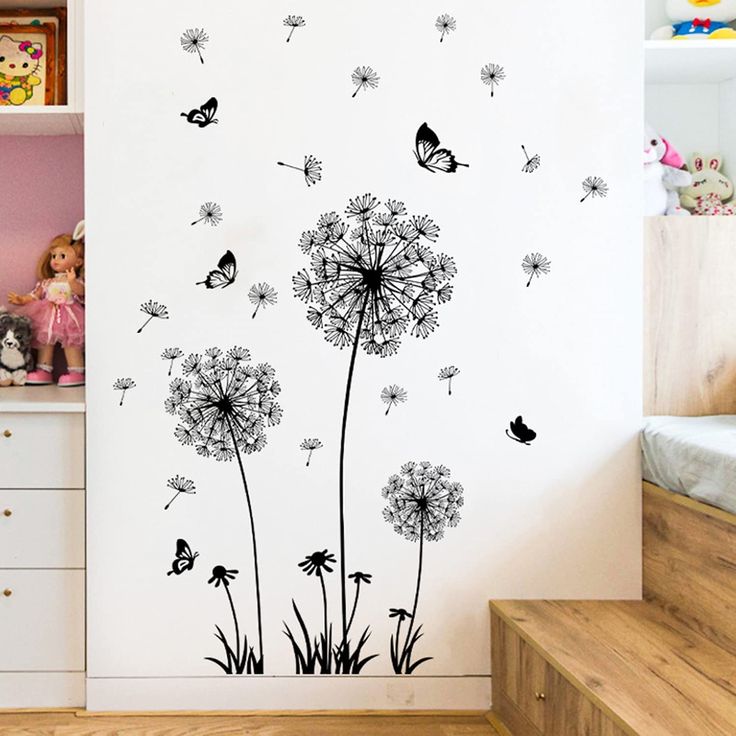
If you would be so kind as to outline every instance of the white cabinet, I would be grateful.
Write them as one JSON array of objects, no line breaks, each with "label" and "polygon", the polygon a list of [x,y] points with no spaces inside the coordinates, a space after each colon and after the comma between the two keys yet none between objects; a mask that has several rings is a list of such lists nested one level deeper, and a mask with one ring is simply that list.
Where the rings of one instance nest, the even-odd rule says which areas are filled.
[{"label": "white cabinet", "polygon": [[50,387],[0,388],[0,572],[0,708],[84,706],[85,634],[85,468],[84,390]]}]

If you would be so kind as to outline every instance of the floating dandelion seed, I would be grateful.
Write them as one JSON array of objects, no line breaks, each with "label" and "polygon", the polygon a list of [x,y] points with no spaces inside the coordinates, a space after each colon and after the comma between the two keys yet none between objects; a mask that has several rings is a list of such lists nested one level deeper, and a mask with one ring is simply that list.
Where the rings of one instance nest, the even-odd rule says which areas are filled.
[{"label": "floating dandelion seed", "polygon": [[312,155],[305,155],[303,167],[296,166],[279,161],[276,163],[280,166],[293,169],[302,172],[308,187],[322,179],[322,162],[318,160]]},{"label": "floating dandelion seed", "polygon": [[113,389],[117,391],[122,391],[122,394],[119,405],[122,407],[126,392],[131,389],[136,387],[136,384],[134,380],[130,378],[120,378],[115,381],[113,385]]},{"label": "floating dandelion seed", "polygon": [[528,288],[534,278],[538,278],[549,273],[551,268],[551,262],[539,253],[533,253],[524,257],[522,264],[522,270],[530,277],[526,285]]},{"label": "floating dandelion seed", "polygon": [[300,449],[308,452],[308,456],[306,466],[309,467],[310,465],[312,454],[314,450],[322,449],[323,445],[322,442],[316,438],[311,439],[305,439],[300,445]]},{"label": "floating dandelion seed", "polygon": [[249,301],[256,306],[256,308],[251,318],[255,318],[262,305],[264,309],[268,306],[275,304],[277,301],[278,293],[268,283],[263,282],[253,285],[249,291]]},{"label": "floating dandelion seed", "polygon": [[289,42],[293,33],[296,28],[304,27],[306,23],[302,16],[288,15],[283,21],[283,25],[291,28],[288,36],[286,40],[287,44]]},{"label": "floating dandelion seed", "polygon": [[373,89],[377,88],[380,80],[380,78],[370,66],[358,66],[352,73],[352,83],[356,86],[356,90],[352,95],[353,99],[361,89]]},{"label": "floating dandelion seed", "polygon": [[214,227],[218,226],[223,219],[222,209],[216,202],[206,202],[200,207],[199,214],[199,218],[191,223],[192,226],[199,224],[201,221]]},{"label": "floating dandelion seed", "polygon": [[408,395],[407,391],[398,385],[391,385],[384,388],[381,392],[381,399],[388,407],[385,413],[386,417],[388,415],[391,408],[407,401]]},{"label": "floating dandelion seed", "polygon": [[596,176],[592,176],[585,179],[582,184],[583,189],[586,193],[584,197],[579,201],[583,202],[590,197],[594,199],[597,197],[604,198],[608,195],[609,189],[607,183],[601,178]]},{"label": "floating dandelion seed", "polygon": [[176,493],[166,505],[163,510],[168,510],[171,505],[181,493],[188,495],[192,495],[196,494],[196,487],[193,481],[178,475],[175,476],[167,481],[167,488],[174,490]]},{"label": "floating dandelion seed", "polygon": [[170,361],[168,376],[171,376],[173,368],[174,361],[180,358],[184,355],[183,351],[177,347],[169,348],[164,350],[161,355],[161,358],[166,361]]},{"label": "floating dandelion seed", "polygon": [[203,65],[204,61],[202,54],[204,47],[209,40],[209,37],[204,29],[194,28],[196,29],[187,29],[180,39],[181,46],[186,53],[197,53]]},{"label": "floating dandelion seed", "polygon": [[140,310],[145,314],[149,315],[149,317],[137,331],[137,333],[141,333],[151,320],[155,318],[160,319],[169,319],[169,314],[166,306],[154,301],[150,300],[141,305]]},{"label": "floating dandelion seed", "polygon": [[452,395],[452,380],[460,373],[460,369],[454,366],[449,366],[442,369],[439,373],[438,377],[440,381],[447,380],[448,382],[448,395]]},{"label": "floating dandelion seed", "polygon": [[440,43],[444,40],[445,35],[447,35],[451,32],[456,30],[456,22],[454,18],[447,14],[442,14],[437,19],[435,23],[435,27],[441,34]]},{"label": "floating dandelion seed", "polygon": [[528,154],[524,145],[521,145],[522,149],[527,160],[525,165],[523,166],[522,171],[525,173],[533,173],[541,164],[541,159],[539,155],[535,155],[530,158]]},{"label": "floating dandelion seed", "polygon": [[495,93],[495,87],[499,85],[505,78],[505,71],[503,67],[497,64],[489,63],[482,67],[480,74],[481,81],[486,85],[491,87],[491,96],[493,97]]}]

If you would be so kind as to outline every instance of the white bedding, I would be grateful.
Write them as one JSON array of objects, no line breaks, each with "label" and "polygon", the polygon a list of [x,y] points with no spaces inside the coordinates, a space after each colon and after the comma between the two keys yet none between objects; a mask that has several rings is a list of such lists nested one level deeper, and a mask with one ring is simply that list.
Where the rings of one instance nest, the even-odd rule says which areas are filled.
[{"label": "white bedding", "polygon": [[736,416],[683,417],[658,416],[646,418],[642,434],[643,474],[644,479],[669,490],[683,494],[736,514]]}]

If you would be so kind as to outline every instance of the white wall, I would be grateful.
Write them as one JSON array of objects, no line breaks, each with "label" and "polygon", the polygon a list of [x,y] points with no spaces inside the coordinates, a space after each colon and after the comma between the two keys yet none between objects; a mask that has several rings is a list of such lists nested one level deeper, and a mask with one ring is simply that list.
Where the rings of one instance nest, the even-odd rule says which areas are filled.
[{"label": "white wall", "polygon": [[[124,4],[88,3],[87,100],[89,359],[89,708],[241,707],[485,707],[488,703],[488,598],[628,598],[640,595],[640,500],[638,437],[641,414],[641,205],[639,197],[642,57],[636,50],[642,35],[639,3],[483,4],[461,0],[452,7],[458,29],[441,43],[432,24],[444,5],[378,0],[370,7],[304,0],[298,9],[307,22],[286,45],[282,19],[297,9],[281,0],[267,4],[130,1]],[[344,212],[350,198],[365,192],[403,200],[411,214],[429,214],[442,228],[433,250],[452,255],[458,266],[453,301],[439,307],[440,326],[426,341],[404,336],[399,354],[382,359],[359,352],[352,395],[346,461],[347,566],[373,573],[357,618],[373,631],[367,650],[381,655],[362,673],[383,679],[298,680],[260,679],[251,686],[223,676],[203,657],[219,655],[214,625],[233,631],[222,590],[206,584],[216,563],[241,570],[231,589],[250,640],[255,632],[250,539],[237,465],[199,457],[172,437],[176,421],[162,410],[169,383],[160,351],[175,344],[187,352],[241,343],[278,372],[284,417],[263,451],[245,458],[259,537],[268,675],[294,675],[294,663],[281,621],[293,626],[292,597],[315,628],[321,618],[319,584],[296,564],[314,550],[338,551],[337,476],[340,423],[349,353],[332,347],[306,320],[306,307],[292,295],[291,278],[309,262],[296,243],[324,211]],[[418,618],[424,629],[417,656],[431,656],[411,680],[392,680],[387,646],[395,624],[387,609],[412,606],[418,545],[399,537],[383,519],[381,489],[404,461],[425,459],[448,467],[465,488],[461,522],[438,543],[427,543]],[[417,167],[412,151],[416,129],[426,120],[470,169],[434,174]],[[214,292],[195,286],[228,248],[238,257],[239,276],[232,287]],[[214,94],[220,100],[219,124],[200,130],[179,116]],[[324,179],[312,187],[275,161],[299,162],[306,153],[322,159]],[[204,64],[179,49],[179,33],[199,25],[210,34]],[[264,280],[279,290],[279,302],[252,319],[247,289]],[[537,250],[552,260],[552,273],[527,287],[521,258]],[[200,553],[191,572],[167,577],[179,536]],[[167,512],[166,479],[178,473],[196,480],[197,495],[180,497]],[[352,97],[351,71],[358,65],[371,65],[381,76],[380,86]],[[226,218],[218,228],[189,225],[206,199],[221,203]],[[509,440],[504,429],[520,413],[539,434],[530,447]],[[141,334],[139,305],[150,298],[167,304],[171,319],[153,321]],[[508,76],[492,98],[478,75],[486,62],[503,64]],[[409,390],[409,400],[385,416],[380,389],[395,382]],[[611,195],[580,204],[584,177],[604,176]],[[327,577],[331,621],[338,622],[339,572]],[[325,443],[307,470],[299,442],[317,436]],[[543,158],[538,172],[522,174],[521,143]],[[462,368],[450,398],[437,372],[450,363]],[[112,384],[127,375],[137,381],[120,408]],[[607,28],[604,35],[570,33],[581,25]]]}]

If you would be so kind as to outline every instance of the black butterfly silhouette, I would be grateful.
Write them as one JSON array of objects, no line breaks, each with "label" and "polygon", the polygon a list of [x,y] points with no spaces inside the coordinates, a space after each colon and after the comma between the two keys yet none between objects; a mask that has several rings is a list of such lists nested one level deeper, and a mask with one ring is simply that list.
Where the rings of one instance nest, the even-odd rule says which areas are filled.
[{"label": "black butterfly silhouette", "polygon": [[212,97],[198,109],[193,109],[188,113],[181,113],[181,116],[186,118],[189,123],[195,124],[202,128],[204,128],[211,124],[217,124],[218,120],[214,118],[218,108],[218,100],[214,97]]},{"label": "black butterfly silhouette", "polygon": [[195,558],[199,556],[198,552],[192,553],[190,546],[184,539],[177,539],[175,558],[172,563],[172,569],[167,573],[167,577],[172,574],[179,575],[188,570],[193,570]]},{"label": "black butterfly silhouette", "polygon": [[234,283],[237,273],[237,266],[235,257],[229,249],[221,258],[218,263],[217,269],[210,271],[205,280],[196,283],[196,285],[204,284],[207,289],[224,288]]},{"label": "black butterfly silhouette", "polygon": [[457,170],[458,166],[469,167],[469,164],[459,163],[449,149],[439,148],[440,142],[438,137],[425,121],[419,128],[416,135],[416,149],[414,153],[419,166],[428,170],[433,173],[438,172],[453,173]]},{"label": "black butterfly silhouette", "polygon": [[506,430],[506,435],[511,439],[521,444],[528,445],[537,437],[537,433],[524,424],[522,416],[518,416],[515,421],[510,422],[510,429],[513,434],[509,434],[509,429]]}]

